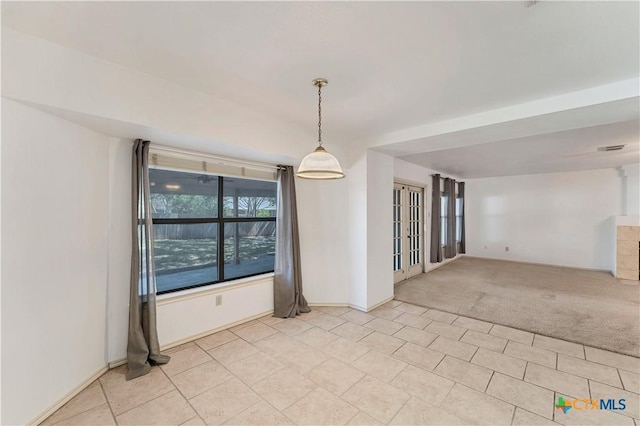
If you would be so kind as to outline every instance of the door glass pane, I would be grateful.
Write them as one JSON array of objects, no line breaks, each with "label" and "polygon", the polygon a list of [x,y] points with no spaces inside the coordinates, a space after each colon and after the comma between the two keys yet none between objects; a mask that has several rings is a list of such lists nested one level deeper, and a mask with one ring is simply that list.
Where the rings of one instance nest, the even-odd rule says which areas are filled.
[{"label": "door glass pane", "polygon": [[421,232],[421,191],[417,191],[413,189],[408,189],[410,203],[409,208],[410,215],[409,216],[409,251],[410,249],[409,261],[411,266],[421,263],[421,250],[420,246]]},{"label": "door glass pane", "polygon": [[394,266],[394,271],[402,270],[402,259],[401,255],[402,251],[402,208],[401,204],[402,196],[400,188],[394,188],[393,193],[393,244]]}]

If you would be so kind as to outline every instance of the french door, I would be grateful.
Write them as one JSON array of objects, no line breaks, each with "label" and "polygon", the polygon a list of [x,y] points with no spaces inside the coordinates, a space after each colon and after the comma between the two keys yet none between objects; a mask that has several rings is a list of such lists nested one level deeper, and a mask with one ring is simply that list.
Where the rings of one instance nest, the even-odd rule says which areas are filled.
[{"label": "french door", "polygon": [[393,193],[393,257],[394,283],[404,280],[423,272],[424,268],[423,262],[424,254],[423,247],[424,243],[423,208],[423,188],[395,182]]}]

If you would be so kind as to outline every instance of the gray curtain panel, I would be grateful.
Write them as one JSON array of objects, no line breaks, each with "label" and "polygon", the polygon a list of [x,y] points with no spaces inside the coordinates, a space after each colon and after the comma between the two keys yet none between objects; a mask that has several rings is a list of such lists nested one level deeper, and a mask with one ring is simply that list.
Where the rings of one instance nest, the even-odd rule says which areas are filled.
[{"label": "gray curtain panel", "polygon": [[302,293],[302,283],[299,236],[294,175],[293,166],[278,166],[277,218],[276,227],[276,247],[274,287],[274,317],[290,318],[302,313],[311,312]]},{"label": "gray curtain panel", "polygon": [[447,231],[445,249],[445,258],[452,258],[456,256],[456,243],[455,226],[456,222],[455,213],[455,203],[456,199],[455,188],[455,179],[446,178],[444,183],[445,187],[445,193],[447,196]]},{"label": "gray curtain panel", "polygon": [[466,253],[465,230],[465,182],[458,182],[458,196],[461,200],[461,236],[459,252],[462,253]]},{"label": "gray curtain panel", "polygon": [[441,190],[440,185],[441,181],[439,173],[432,176],[432,185],[433,189],[432,194],[431,234],[430,249],[430,263],[436,263],[443,261],[440,241],[441,237]]},{"label": "gray curtain panel", "polygon": [[152,221],[150,205],[150,191],[148,167],[149,147],[150,141],[134,140],[132,162],[132,248],[128,342],[127,351],[128,371],[125,379],[129,380],[148,373],[152,364],[163,364],[168,362],[171,357],[160,354],[156,325],[156,289],[153,256],[153,238]]}]

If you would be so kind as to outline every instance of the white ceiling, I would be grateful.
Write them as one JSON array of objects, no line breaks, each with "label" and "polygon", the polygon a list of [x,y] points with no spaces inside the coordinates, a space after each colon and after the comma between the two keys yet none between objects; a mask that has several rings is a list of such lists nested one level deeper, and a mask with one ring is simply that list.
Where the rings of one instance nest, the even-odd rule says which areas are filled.
[{"label": "white ceiling", "polygon": [[[461,178],[501,176],[555,172],[560,170],[564,171],[585,170],[611,167],[638,162],[640,150],[638,139],[640,123],[636,120],[520,138],[417,154],[402,158],[428,167],[446,171]],[[626,145],[622,150],[609,152],[598,151],[598,148],[611,145]]]},{"label": "white ceiling", "polygon": [[[323,92],[324,134],[343,143],[371,140],[398,131],[571,93],[640,76],[639,2],[540,2],[529,8],[524,1],[505,2],[2,2],[2,24],[245,106],[268,112],[296,126],[314,127],[316,94],[310,82],[316,76],[328,77],[330,84]],[[573,169],[607,167],[638,161],[629,157],[603,161],[579,157],[585,132],[577,131],[554,136],[515,138],[504,135],[503,142],[491,140],[487,151],[506,144],[521,147],[504,151],[514,158],[525,152],[540,160],[529,162],[528,172],[535,173]],[[522,173],[495,162],[482,167],[459,158],[476,159],[477,144],[449,150],[444,141],[437,150],[415,147],[403,159],[466,177]],[[621,123],[626,139],[637,143],[639,133]],[[552,161],[556,155],[573,155],[569,161]],[[614,121],[629,121],[629,111]],[[582,127],[594,125],[587,121]]]}]

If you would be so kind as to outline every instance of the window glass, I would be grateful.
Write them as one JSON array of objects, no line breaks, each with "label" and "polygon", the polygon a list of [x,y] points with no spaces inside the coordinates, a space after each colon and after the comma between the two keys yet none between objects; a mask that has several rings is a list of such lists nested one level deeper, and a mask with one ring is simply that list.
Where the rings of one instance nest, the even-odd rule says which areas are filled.
[{"label": "window glass", "polygon": [[463,199],[461,198],[456,198],[456,241],[459,242],[461,241],[462,225],[462,213]]},{"label": "window glass", "polygon": [[224,272],[226,278],[231,278],[252,275],[274,270],[275,244],[275,222],[238,222],[225,224],[224,247]]},{"label": "window glass", "polygon": [[230,218],[263,217],[275,217],[276,209],[277,184],[274,182],[224,177],[223,180],[224,204],[223,205],[224,217]]},{"label": "window glass", "polygon": [[209,175],[171,171],[158,169],[150,169],[149,173],[151,193],[150,199],[153,218],[196,218],[217,217],[218,205],[218,177]]},{"label": "window glass", "polygon": [[163,292],[218,281],[217,252],[217,223],[204,223],[202,224],[164,224],[154,225],[154,253],[156,280],[157,292]]},{"label": "window glass", "polygon": [[[154,229],[154,256],[157,291],[161,293],[226,281],[232,279],[274,271],[277,184],[273,182],[239,178],[232,178],[162,169],[150,169],[150,197]],[[217,214],[222,209],[222,218]]]},{"label": "window glass", "polygon": [[447,240],[447,234],[448,212],[448,195],[443,195],[441,199],[441,245],[445,247]]}]

